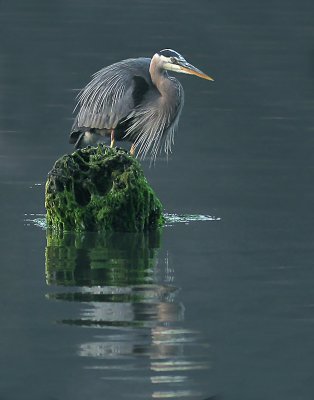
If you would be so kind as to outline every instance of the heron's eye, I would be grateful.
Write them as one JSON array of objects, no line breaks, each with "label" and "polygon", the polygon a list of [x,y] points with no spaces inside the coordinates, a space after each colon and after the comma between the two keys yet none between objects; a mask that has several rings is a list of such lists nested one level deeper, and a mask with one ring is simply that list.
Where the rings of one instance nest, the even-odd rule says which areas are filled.
[{"label": "heron's eye", "polygon": [[170,57],[170,61],[174,64],[178,63],[177,62],[177,59],[174,57]]}]

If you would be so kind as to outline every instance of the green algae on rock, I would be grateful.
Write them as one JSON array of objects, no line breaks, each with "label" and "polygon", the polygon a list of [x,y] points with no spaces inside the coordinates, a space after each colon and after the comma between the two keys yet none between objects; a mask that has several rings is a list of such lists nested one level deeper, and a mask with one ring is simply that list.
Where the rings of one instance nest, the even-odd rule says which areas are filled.
[{"label": "green algae on rock", "polygon": [[139,162],[128,154],[125,150],[108,148],[103,143],[95,147],[89,147],[75,151],[72,155],[66,155],[57,160],[53,168],[47,176],[45,204],[47,212],[47,226],[60,231],[102,231],[139,232],[156,228],[163,225],[162,206],[146,179]]}]

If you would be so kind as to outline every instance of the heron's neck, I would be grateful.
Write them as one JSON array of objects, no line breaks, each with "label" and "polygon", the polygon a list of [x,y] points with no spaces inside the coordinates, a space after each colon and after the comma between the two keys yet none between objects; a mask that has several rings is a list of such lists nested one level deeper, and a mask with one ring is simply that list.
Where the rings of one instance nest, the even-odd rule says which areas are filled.
[{"label": "heron's neck", "polygon": [[162,69],[157,65],[153,63],[151,63],[150,68],[150,73],[153,84],[154,84],[162,96],[168,96],[170,93],[172,88],[171,87],[171,82],[166,71]]}]

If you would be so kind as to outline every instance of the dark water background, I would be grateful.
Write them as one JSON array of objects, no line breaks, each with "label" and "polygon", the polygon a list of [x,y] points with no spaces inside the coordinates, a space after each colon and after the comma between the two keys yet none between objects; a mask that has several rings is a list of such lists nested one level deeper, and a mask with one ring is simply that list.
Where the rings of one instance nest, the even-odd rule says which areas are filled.
[{"label": "dark water background", "polygon": [[[1,265],[0,400],[125,399],[171,398],[248,400],[257,399],[312,400],[314,396],[313,146],[314,118],[314,2],[305,0],[171,1],[1,0],[0,7],[0,203],[1,208],[0,239]],[[191,62],[215,78],[214,84],[187,76],[179,77],[185,88],[186,102],[175,144],[175,151],[168,163],[162,160],[152,169],[144,162],[145,172],[169,213],[215,215],[222,220],[172,224],[165,228],[159,237],[133,236],[104,238],[96,235],[56,238],[30,222],[44,213],[43,184],[55,159],[71,150],[67,142],[77,90],[87,83],[91,74],[103,66],[124,58],[150,55],[166,46],[179,51]]]}]

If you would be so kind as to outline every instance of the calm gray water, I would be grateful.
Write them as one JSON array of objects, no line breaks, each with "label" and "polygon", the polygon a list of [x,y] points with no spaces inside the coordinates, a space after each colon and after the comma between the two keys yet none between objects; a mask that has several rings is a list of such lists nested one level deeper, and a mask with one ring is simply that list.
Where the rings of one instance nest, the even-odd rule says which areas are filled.
[{"label": "calm gray water", "polygon": [[[0,241],[1,261],[0,400],[163,399],[222,400],[312,400],[314,396],[314,247],[313,222],[314,44],[314,2],[305,0],[171,1],[2,0],[0,4],[0,204],[1,208]],[[215,78],[214,84],[188,76],[179,77],[185,88],[186,101],[173,154],[168,162],[160,160],[153,169],[143,162],[147,176],[163,203],[167,213],[185,215],[210,215],[220,219],[205,221],[173,222],[157,235],[89,235],[56,237],[33,222],[44,214],[44,181],[55,160],[72,149],[67,142],[77,90],[87,83],[89,76],[103,66],[124,58],[150,55],[166,46],[179,51],[192,63]]]}]

